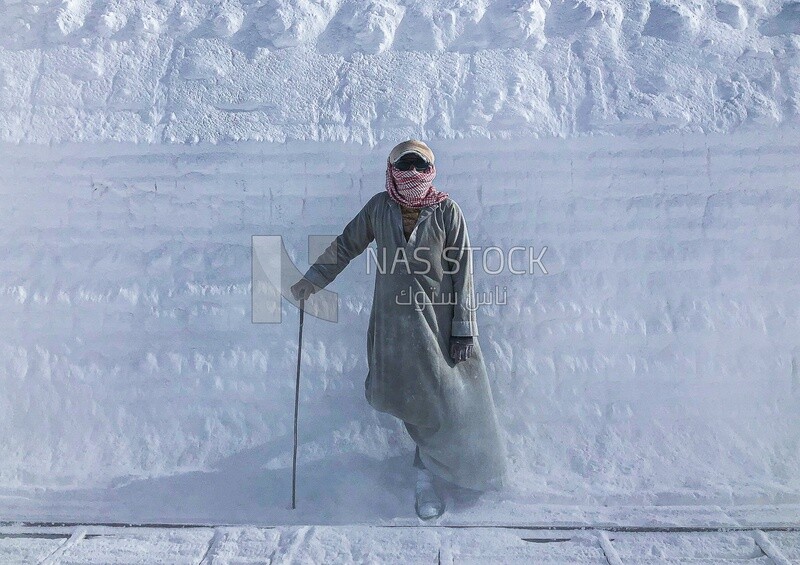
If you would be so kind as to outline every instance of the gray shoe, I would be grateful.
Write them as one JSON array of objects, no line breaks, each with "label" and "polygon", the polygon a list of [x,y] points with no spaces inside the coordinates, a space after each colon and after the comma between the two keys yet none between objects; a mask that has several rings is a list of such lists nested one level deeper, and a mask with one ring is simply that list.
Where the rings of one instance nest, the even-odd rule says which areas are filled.
[{"label": "gray shoe", "polygon": [[418,469],[418,476],[415,491],[415,509],[419,518],[426,520],[438,517],[442,515],[445,509],[445,505],[442,499],[438,495],[433,485],[431,472],[426,469]]}]

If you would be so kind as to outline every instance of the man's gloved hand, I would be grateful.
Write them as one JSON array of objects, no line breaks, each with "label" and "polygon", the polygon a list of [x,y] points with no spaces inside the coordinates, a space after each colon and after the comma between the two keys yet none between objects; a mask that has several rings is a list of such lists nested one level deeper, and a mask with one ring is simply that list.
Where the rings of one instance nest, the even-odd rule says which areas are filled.
[{"label": "man's gloved hand", "polygon": [[459,336],[452,336],[450,340],[450,353],[451,357],[455,363],[469,359],[471,357],[473,349],[473,338],[470,336],[463,337]]},{"label": "man's gloved hand", "polygon": [[290,290],[296,300],[306,300],[314,293],[321,289],[316,286],[307,279],[303,278],[293,285]]}]

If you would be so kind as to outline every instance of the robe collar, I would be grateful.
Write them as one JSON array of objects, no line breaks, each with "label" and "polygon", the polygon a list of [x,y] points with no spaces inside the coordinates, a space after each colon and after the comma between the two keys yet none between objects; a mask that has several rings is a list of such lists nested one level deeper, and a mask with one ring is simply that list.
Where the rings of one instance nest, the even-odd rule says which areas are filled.
[{"label": "robe collar", "polygon": [[406,241],[403,226],[402,215],[402,211],[399,204],[391,198],[387,198],[389,205],[394,208],[395,212],[392,216],[393,223],[395,224],[395,234],[400,236],[400,240],[404,246],[414,246],[417,238],[417,229],[425,219],[430,216],[435,208],[441,204],[441,202],[437,203],[421,208],[416,224],[409,237],[408,241]]}]

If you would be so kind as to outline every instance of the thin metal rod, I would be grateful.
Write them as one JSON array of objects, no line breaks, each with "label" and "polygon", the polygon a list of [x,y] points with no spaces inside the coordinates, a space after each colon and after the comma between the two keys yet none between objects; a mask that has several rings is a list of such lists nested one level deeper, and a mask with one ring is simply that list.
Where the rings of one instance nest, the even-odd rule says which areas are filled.
[{"label": "thin metal rod", "polygon": [[292,509],[296,509],[296,466],[297,456],[298,434],[299,389],[300,385],[300,376],[303,328],[304,314],[304,299],[300,299],[300,309],[299,328],[298,347],[297,364],[294,415],[294,438],[293,453],[292,476]]}]

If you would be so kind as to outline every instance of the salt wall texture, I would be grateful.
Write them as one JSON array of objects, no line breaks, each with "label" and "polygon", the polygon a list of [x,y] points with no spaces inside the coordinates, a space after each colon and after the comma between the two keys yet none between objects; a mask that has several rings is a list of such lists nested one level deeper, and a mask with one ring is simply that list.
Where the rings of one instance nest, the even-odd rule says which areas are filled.
[{"label": "salt wall texture", "polygon": [[236,140],[346,140],[372,144],[380,140],[410,137],[446,137],[569,136],[588,132],[622,134],[676,131],[730,131],[746,121],[774,125],[797,120],[800,85],[800,2],[772,0],[652,0],[536,0],[532,1],[436,0],[397,2],[390,0],[143,1],[41,0],[20,2],[4,0],[0,14],[0,140],[16,142],[89,141],[182,142]]},{"label": "salt wall texture", "polygon": [[[541,260],[549,274],[516,275],[475,272],[478,292],[506,286],[508,304],[479,309],[480,338],[509,448],[515,488],[538,503],[758,504],[800,501],[800,251],[799,134],[794,128],[730,134],[668,134],[638,139],[591,137],[568,140],[436,140],[438,185],[463,205],[474,245],[549,247]],[[251,235],[281,234],[296,264],[305,268],[307,234],[335,234],[383,184],[385,156],[394,142],[369,147],[339,142],[240,143],[231,145],[7,145],[1,153],[0,252],[0,486],[99,486],[218,467],[236,453],[252,453],[227,469],[231,480],[290,473],[298,310],[284,303],[284,323],[252,325],[250,299]],[[326,480],[342,480],[331,460],[411,461],[413,444],[396,419],[372,411],[364,397],[366,333],[374,275],[366,275],[366,255],[353,262],[329,288],[340,294],[339,323],[306,318],[301,395],[300,474],[327,467]]]},{"label": "salt wall texture", "polygon": [[[509,447],[515,487],[537,502],[695,504],[800,502],[800,232],[799,160],[800,2],[719,1],[413,2],[370,1],[161,2],[68,0],[0,3],[0,237],[0,488],[41,486],[90,487],[214,468],[234,455],[258,449],[241,473],[281,472],[290,467],[297,311],[284,304],[285,324],[250,324],[251,235],[281,234],[297,264],[305,266],[308,234],[335,234],[382,185],[385,155],[398,140],[413,136],[430,140],[437,153],[438,185],[463,205],[475,245],[549,247],[543,259],[548,275],[476,274],[479,291],[506,286],[509,305],[480,309],[481,338]],[[325,470],[329,462],[358,455],[379,461],[411,454],[412,445],[399,422],[373,412],[363,397],[366,333],[372,281],[360,259],[331,286],[340,293],[340,322],[308,321],[303,362],[301,466]]]}]

